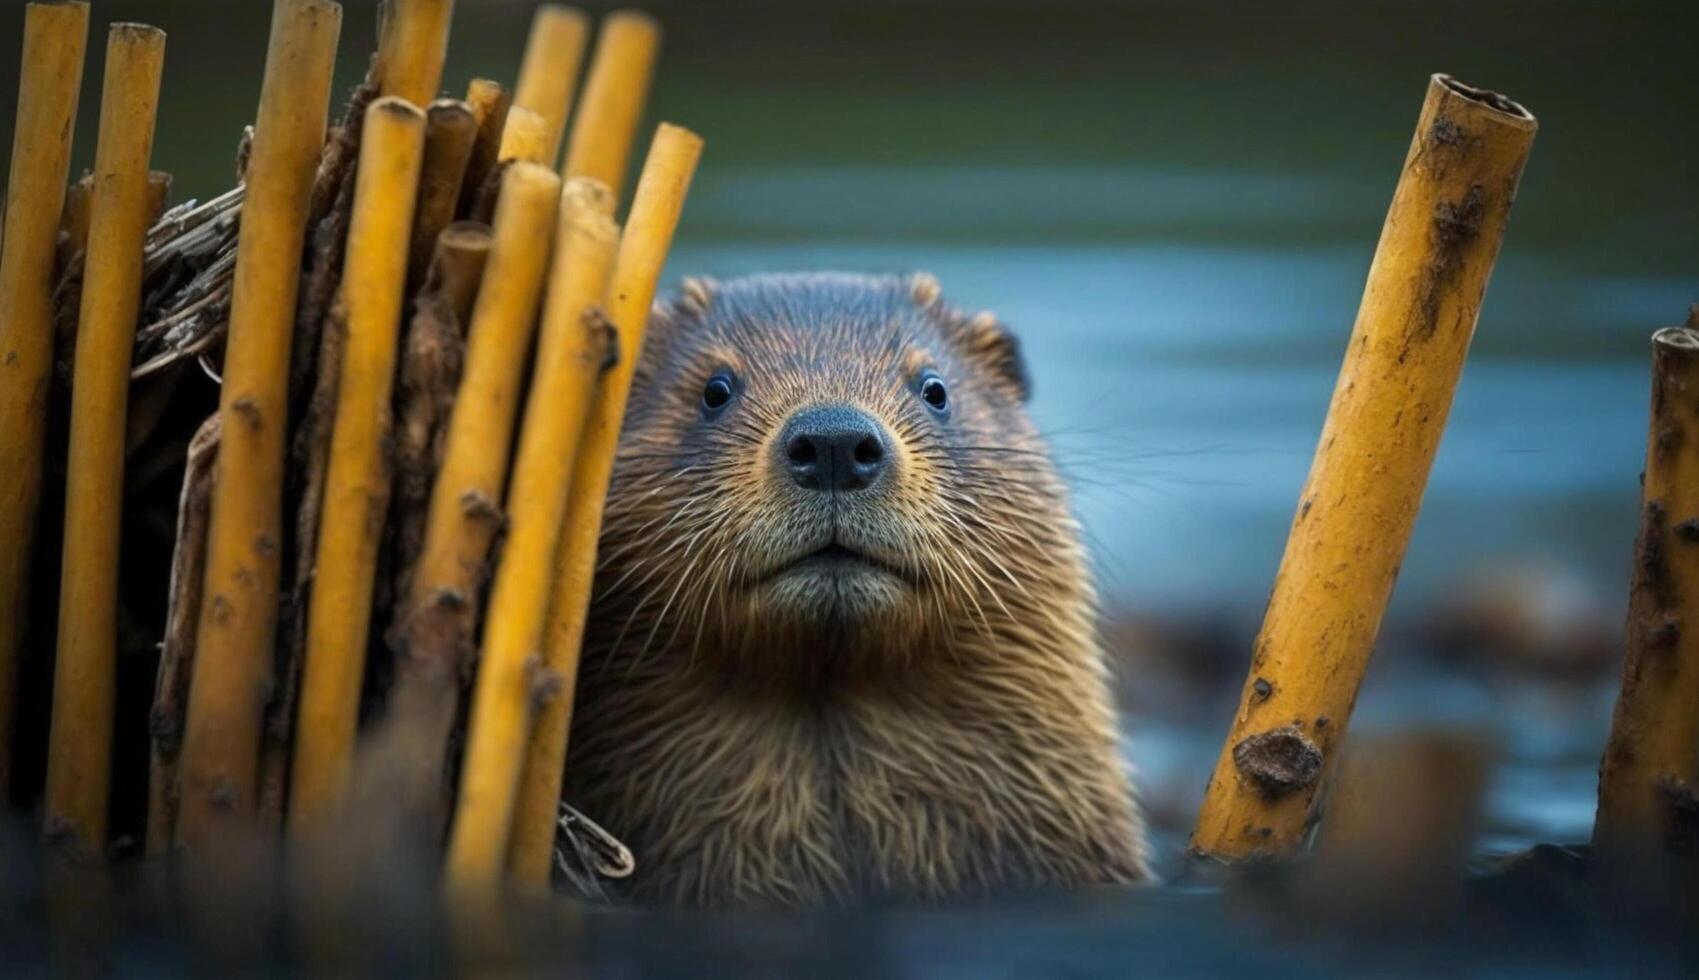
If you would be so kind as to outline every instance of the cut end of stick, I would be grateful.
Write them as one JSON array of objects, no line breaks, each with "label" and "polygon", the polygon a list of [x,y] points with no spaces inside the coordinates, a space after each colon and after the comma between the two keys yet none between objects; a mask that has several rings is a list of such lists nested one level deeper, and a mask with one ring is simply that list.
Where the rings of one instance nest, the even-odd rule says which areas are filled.
[{"label": "cut end of stick", "polygon": [[559,185],[559,179],[552,169],[541,164],[527,160],[515,160],[503,174],[503,193],[511,192],[525,199],[535,199],[538,195],[554,192]]},{"label": "cut end of stick", "polygon": [[611,217],[615,206],[615,197],[610,187],[602,181],[587,177],[576,177],[567,181],[563,189],[562,207],[574,211],[587,211]]},{"label": "cut end of stick", "polygon": [[439,236],[439,247],[459,251],[488,251],[493,240],[490,227],[484,223],[472,221],[460,221],[447,226]]},{"label": "cut end of stick", "polygon": [[372,101],[367,110],[367,118],[371,119],[380,115],[389,115],[401,120],[416,120],[421,123],[425,120],[425,112],[409,100],[399,96],[383,96]]},{"label": "cut end of stick", "polygon": [[549,135],[546,120],[535,111],[516,105],[508,110],[496,161],[520,160],[536,163],[544,163],[548,156]]},{"label": "cut end of stick", "polygon": [[116,22],[109,26],[109,39],[116,40],[122,38],[128,43],[147,44],[164,44],[166,32],[155,26],[137,22]]},{"label": "cut end of stick", "polygon": [[1699,351],[1699,330],[1684,326],[1659,329],[1652,337],[1653,348],[1663,348],[1682,351]]},{"label": "cut end of stick", "polygon": [[1502,117],[1507,122],[1533,129],[1538,124],[1531,112],[1515,101],[1499,93],[1465,84],[1446,74],[1439,73],[1432,76],[1432,83],[1461,98],[1485,108]]},{"label": "cut end of stick", "polygon": [[433,128],[440,126],[453,126],[457,128],[476,128],[477,120],[473,107],[465,100],[445,97],[434,100],[427,108],[427,115]]}]

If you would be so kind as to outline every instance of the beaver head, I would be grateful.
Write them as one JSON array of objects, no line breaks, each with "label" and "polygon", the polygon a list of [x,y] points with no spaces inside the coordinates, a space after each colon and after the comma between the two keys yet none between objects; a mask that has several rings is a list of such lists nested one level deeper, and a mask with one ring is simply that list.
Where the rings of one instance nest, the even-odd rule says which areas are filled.
[{"label": "beaver head", "polygon": [[755,903],[802,905],[881,895],[949,896],[997,889],[1130,881],[1146,878],[1142,825],[1117,754],[1116,730],[1083,555],[1061,484],[1025,409],[1028,387],[1014,338],[990,315],[968,316],[946,306],[933,279],[814,274],[693,282],[656,308],[635,382],[607,507],[573,716],[565,796],[634,848],[638,869],[624,891],[635,900],[700,905]]},{"label": "beaver head", "polygon": [[836,662],[908,659],[918,651],[951,646],[965,627],[988,640],[1035,579],[1056,573],[1077,582],[1077,545],[1058,481],[1025,410],[1028,384],[1016,339],[988,313],[970,317],[944,305],[933,278],[817,274],[757,276],[728,282],[689,281],[676,297],[657,306],[636,378],[604,529],[595,621],[618,625],[615,645],[639,652],[661,645],[744,661],[783,659],[807,668]]}]

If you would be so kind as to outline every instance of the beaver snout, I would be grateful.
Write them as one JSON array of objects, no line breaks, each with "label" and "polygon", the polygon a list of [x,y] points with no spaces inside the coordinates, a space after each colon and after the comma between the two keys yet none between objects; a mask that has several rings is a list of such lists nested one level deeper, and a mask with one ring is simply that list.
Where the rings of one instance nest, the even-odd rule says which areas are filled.
[{"label": "beaver snout", "polygon": [[887,468],[887,438],[882,425],[868,413],[845,405],[819,405],[800,410],[788,420],[777,442],[780,455],[779,466],[801,488],[825,492],[852,492],[871,488],[879,482]]}]

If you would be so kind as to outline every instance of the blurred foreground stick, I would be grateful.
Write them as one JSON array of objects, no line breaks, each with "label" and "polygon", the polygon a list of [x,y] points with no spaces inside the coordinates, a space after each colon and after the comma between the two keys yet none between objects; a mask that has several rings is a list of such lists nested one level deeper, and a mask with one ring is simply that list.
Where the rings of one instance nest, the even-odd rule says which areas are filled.
[{"label": "blurred foreground stick", "polygon": [[1191,841],[1195,854],[1223,859],[1291,852],[1299,846],[1312,819],[1312,807],[1349,718],[1416,517],[1536,125],[1530,113],[1503,97],[1435,75],[1382,232],[1314,461],[1299,504],[1236,715],[1219,757]]},{"label": "blurred foreground stick", "polygon": [[253,814],[262,711],[271,674],[279,596],[279,557],[290,350],[309,199],[325,135],[332,70],[341,21],[341,7],[329,0],[277,0],[247,180],[248,194],[242,215],[220,403],[223,427],[209,521],[205,580],[180,772],[179,842],[193,848],[214,846],[225,828],[245,825]]},{"label": "blurred foreground stick", "polygon": [[54,270],[57,238],[63,210],[72,133],[81,82],[89,11],[86,3],[46,0],[25,6],[18,101],[4,215],[4,247],[0,251],[0,450],[6,462],[0,468],[0,802],[4,802],[9,782],[11,740],[30,561],[41,483],[50,376],[52,367]]},{"label": "blurred foreground stick", "polygon": [[1631,588],[1622,686],[1600,772],[1600,797],[1593,839],[1604,859],[1633,864],[1674,860],[1691,876],[1699,867],[1699,307],[1695,307],[1686,327],[1660,330],[1653,337],[1651,418],[1643,483],[1643,507]]},{"label": "blurred foreground stick", "polygon": [[539,120],[541,139],[537,156],[527,158],[554,168],[578,84],[579,70],[588,33],[588,19],[583,12],[571,7],[550,3],[539,6],[534,14],[513,95],[512,106],[534,112]]},{"label": "blurred foreground stick", "polygon": [[[1409,932],[1435,928],[1451,918],[1462,905],[1468,860],[1475,844],[1481,798],[1485,786],[1489,759],[1485,741],[1465,733],[1434,730],[1370,736],[1345,747],[1328,791],[1327,818],[1318,835],[1315,854],[1294,876],[1291,898],[1312,926],[1347,925]],[[1289,919],[1294,907],[1287,903],[1278,912]]]},{"label": "blurred foreground stick", "polygon": [[568,178],[587,177],[603,182],[618,201],[624,186],[633,139],[648,96],[660,42],[660,26],[649,16],[633,11],[615,11],[602,23],[579,114],[573,125],[563,171]]},{"label": "blurred foreground stick", "polygon": [[452,0],[384,0],[381,10],[382,30],[379,42],[377,75],[382,95],[398,97],[421,107],[427,105],[437,94],[441,80],[454,4]]}]

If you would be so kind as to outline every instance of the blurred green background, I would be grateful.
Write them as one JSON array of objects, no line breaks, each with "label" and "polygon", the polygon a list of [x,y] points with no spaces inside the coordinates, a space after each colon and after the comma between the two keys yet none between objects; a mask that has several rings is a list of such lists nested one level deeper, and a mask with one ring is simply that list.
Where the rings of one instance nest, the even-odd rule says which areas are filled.
[{"label": "blurred green background", "polygon": [[[1692,81],[1699,3],[1285,3],[1002,0],[642,3],[667,29],[651,114],[696,128],[708,143],[667,276],[816,268],[935,271],[956,304],[994,309],[1023,336],[1036,380],[1035,417],[1052,438],[1090,541],[1134,717],[1132,736],[1158,822],[1183,827],[1211,762],[1319,428],[1377,235],[1431,72],[1442,71],[1521,100],[1541,126],[1363,708],[1366,722],[1444,721],[1509,728],[1513,762],[1494,785],[1497,842],[1583,837],[1591,814],[1592,772],[1609,706],[1644,444],[1647,336],[1699,299],[1699,89]],[[78,169],[92,160],[104,24],[143,19],[170,36],[155,165],[176,174],[176,200],[226,189],[237,137],[256,105],[270,4],[255,0],[98,0],[75,150]],[[459,95],[474,75],[512,81],[534,3],[516,0],[458,0],[444,89]],[[354,85],[374,44],[374,4],[347,2],[337,90]],[[13,4],[0,23],[0,106],[14,103],[19,13]],[[1503,593],[1509,626],[1469,602]],[[1460,617],[1475,647],[1432,628]],[[1196,702],[1161,696],[1173,678]]]}]

